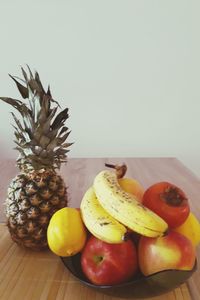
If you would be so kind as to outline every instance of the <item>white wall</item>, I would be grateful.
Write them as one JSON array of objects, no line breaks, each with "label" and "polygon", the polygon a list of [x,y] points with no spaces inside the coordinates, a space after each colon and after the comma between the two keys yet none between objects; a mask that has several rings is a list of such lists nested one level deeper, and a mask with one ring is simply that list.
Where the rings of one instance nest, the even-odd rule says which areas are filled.
[{"label": "white wall", "polygon": [[[16,75],[20,74],[20,65],[24,66],[27,62],[33,69],[38,70],[46,85],[50,83],[54,97],[63,107],[68,106],[70,110],[70,119],[68,124],[72,131],[70,140],[75,142],[69,156],[73,157],[118,156],[176,156],[187,166],[200,176],[200,39],[200,1],[172,0],[163,1],[157,0],[98,0],[64,0],[22,1],[0,0],[0,95],[18,97],[15,86],[6,74],[10,73]],[[14,148],[11,122],[10,107],[0,102],[0,134],[1,150],[5,156],[16,156],[15,152],[9,149]]]}]

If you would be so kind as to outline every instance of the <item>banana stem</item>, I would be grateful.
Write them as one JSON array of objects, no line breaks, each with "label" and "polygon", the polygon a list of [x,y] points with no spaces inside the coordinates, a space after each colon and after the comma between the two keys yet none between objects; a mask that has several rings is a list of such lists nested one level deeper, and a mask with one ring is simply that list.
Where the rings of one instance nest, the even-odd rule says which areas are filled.
[{"label": "banana stem", "polygon": [[111,168],[116,169],[116,165],[112,164],[105,163],[105,166]]},{"label": "banana stem", "polygon": [[111,168],[115,169],[116,171],[117,177],[118,179],[122,178],[125,174],[127,170],[127,168],[126,164],[120,165],[122,166],[106,163],[105,162],[105,166]]}]

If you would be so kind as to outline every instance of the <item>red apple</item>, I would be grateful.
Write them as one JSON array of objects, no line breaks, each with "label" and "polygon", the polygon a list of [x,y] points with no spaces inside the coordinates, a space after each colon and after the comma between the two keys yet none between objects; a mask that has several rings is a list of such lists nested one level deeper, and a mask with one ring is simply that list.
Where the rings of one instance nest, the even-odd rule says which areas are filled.
[{"label": "red apple", "polygon": [[138,252],[139,266],[142,273],[146,276],[160,271],[169,269],[186,270],[191,270],[194,265],[196,256],[195,249],[190,240],[181,234],[175,231],[171,231],[165,236],[156,238],[152,238],[141,236],[139,243]]},{"label": "red apple", "polygon": [[91,236],[87,242],[83,250],[81,257],[81,263],[82,269],[86,277],[93,283],[97,285],[112,285],[124,282],[134,275],[136,273],[138,266],[136,248],[133,242],[129,240],[119,244],[112,244],[104,242],[100,240],[93,236]]}]

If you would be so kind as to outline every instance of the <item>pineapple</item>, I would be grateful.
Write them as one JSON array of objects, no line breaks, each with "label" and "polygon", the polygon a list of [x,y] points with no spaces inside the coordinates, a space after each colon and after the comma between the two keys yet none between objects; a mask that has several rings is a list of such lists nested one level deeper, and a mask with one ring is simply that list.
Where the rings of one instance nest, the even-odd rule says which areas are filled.
[{"label": "pineapple", "polygon": [[20,120],[13,112],[14,123],[14,129],[16,148],[19,152],[19,156],[17,162],[20,172],[11,182],[9,186],[6,202],[6,208],[7,224],[12,239],[19,245],[36,250],[44,249],[48,247],[47,242],[47,228],[51,217],[55,211],[68,205],[67,188],[62,178],[57,172],[60,168],[61,164],[67,162],[67,157],[68,147],[73,144],[65,141],[70,133],[64,122],[68,119],[68,107],[57,114],[59,104],[53,99],[49,87],[45,93],[38,72],[33,73],[27,65],[27,72],[21,67],[23,79],[9,75],[14,81],[23,99],[27,100],[23,102],[12,98],[0,97],[0,99],[14,107],[19,112]]}]

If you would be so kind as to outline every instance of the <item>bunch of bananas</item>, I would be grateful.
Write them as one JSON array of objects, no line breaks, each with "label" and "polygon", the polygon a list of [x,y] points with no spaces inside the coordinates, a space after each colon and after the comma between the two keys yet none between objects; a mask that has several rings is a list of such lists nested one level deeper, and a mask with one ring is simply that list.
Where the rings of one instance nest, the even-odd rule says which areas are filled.
[{"label": "bunch of bananas", "polygon": [[117,172],[110,170],[104,170],[96,175],[92,186],[88,189],[84,195],[80,206],[82,218],[87,228],[93,235],[102,240],[109,243],[120,243],[125,240],[130,230],[148,237],[156,237],[164,235],[168,228],[167,223],[160,217],[142,204],[135,196],[128,193],[120,186]]}]

